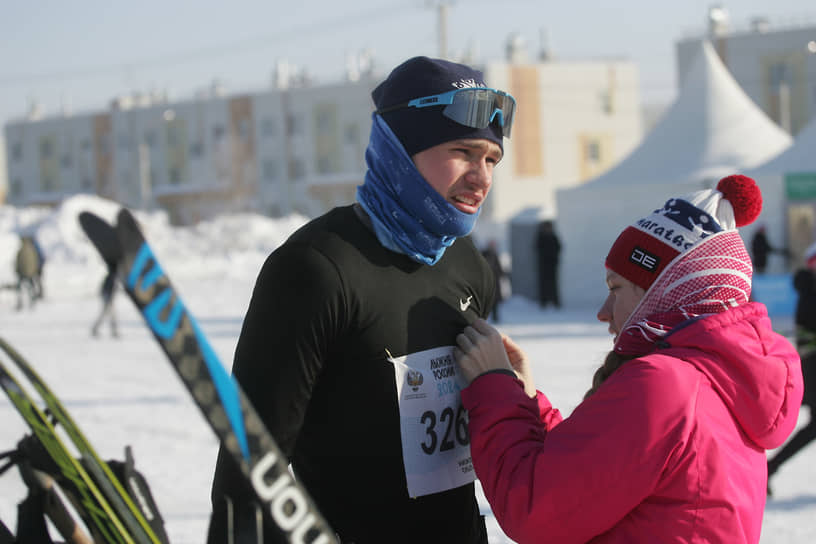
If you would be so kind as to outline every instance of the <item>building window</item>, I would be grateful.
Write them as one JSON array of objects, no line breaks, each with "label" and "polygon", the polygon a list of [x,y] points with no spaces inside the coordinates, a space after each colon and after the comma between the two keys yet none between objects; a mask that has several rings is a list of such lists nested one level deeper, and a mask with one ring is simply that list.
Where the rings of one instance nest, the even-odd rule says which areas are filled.
[{"label": "building window", "polygon": [[144,140],[148,147],[153,148],[156,144],[156,135],[154,131],[150,130],[145,132],[144,136]]},{"label": "building window", "polygon": [[224,137],[225,135],[225,130],[223,126],[221,125],[217,125],[213,127],[213,138],[216,143],[221,141]]},{"label": "building window", "polygon": [[778,90],[783,84],[788,85],[792,84],[791,71],[787,63],[783,62],[776,62],[769,67],[769,74],[773,90]]},{"label": "building window", "polygon": [[295,158],[291,158],[288,163],[288,178],[292,180],[297,180],[303,178],[305,175],[305,166],[302,160]]},{"label": "building window", "polygon": [[169,179],[169,183],[176,185],[180,184],[182,180],[181,179],[181,171],[177,168],[171,168],[168,172]]},{"label": "building window", "polygon": [[41,182],[41,187],[44,192],[54,192],[57,188],[57,182],[55,176],[51,175],[43,175]]},{"label": "building window", "polygon": [[328,174],[332,172],[332,162],[328,156],[322,156],[317,159],[316,169],[319,174]]},{"label": "building window", "polygon": [[167,137],[167,147],[177,147],[179,144],[179,139],[177,131],[172,127],[168,126],[168,130],[166,131]]},{"label": "building window", "polygon": [[62,168],[65,169],[70,169],[72,166],[72,158],[70,154],[66,154],[61,157],[60,163]]},{"label": "building window", "polygon": [[302,133],[302,123],[299,115],[287,115],[287,121],[286,132],[288,137],[296,136]]},{"label": "building window", "polygon": [[354,123],[346,125],[344,133],[345,142],[349,144],[355,144],[359,142],[360,136],[360,128],[358,124]]},{"label": "building window", "polygon": [[17,141],[12,143],[11,148],[11,157],[14,162],[22,160],[23,154],[23,148],[21,142]]},{"label": "building window", "polygon": [[261,122],[261,134],[263,138],[274,139],[277,135],[277,128],[276,124],[274,120],[270,118],[264,118]]},{"label": "building window", "polygon": [[50,159],[54,151],[53,146],[52,140],[49,138],[43,138],[40,142],[40,154],[41,158],[46,159]]},{"label": "building window", "polygon": [[89,151],[91,147],[90,142],[88,139],[83,139],[81,142],[80,147],[82,151]]},{"label": "building window", "polygon": [[23,190],[23,186],[21,178],[14,178],[11,183],[11,195],[14,197],[18,197],[22,196]]},{"label": "building window", "polygon": [[237,128],[238,136],[241,142],[248,142],[250,139],[250,132],[251,126],[249,120],[245,119],[240,119],[237,124]]},{"label": "building window", "polygon": [[190,153],[193,158],[200,158],[203,154],[203,144],[200,142],[193,142],[190,147]]},{"label": "building window", "polygon": [[129,148],[131,144],[129,135],[126,133],[120,133],[117,138],[118,144],[119,149],[125,149]]},{"label": "building window", "polygon": [[588,162],[594,165],[599,164],[601,160],[601,153],[600,144],[598,140],[590,140],[586,145],[586,157]]},{"label": "building window", "polygon": [[319,131],[325,131],[330,130],[333,126],[333,122],[336,118],[334,110],[318,110],[316,117],[316,124]]},{"label": "building window", "polygon": [[104,134],[98,139],[99,150],[101,154],[109,154],[111,151],[111,144],[112,144],[110,135]]},{"label": "building window", "polygon": [[605,114],[610,114],[614,113],[614,103],[611,92],[606,91],[602,91],[599,96],[601,109]]},{"label": "building window", "polygon": [[274,181],[278,179],[278,175],[277,162],[273,160],[264,160],[262,164],[262,179],[269,181]]},{"label": "building window", "polygon": [[90,190],[93,188],[93,184],[92,180],[88,177],[84,175],[81,182],[81,186],[83,190]]}]

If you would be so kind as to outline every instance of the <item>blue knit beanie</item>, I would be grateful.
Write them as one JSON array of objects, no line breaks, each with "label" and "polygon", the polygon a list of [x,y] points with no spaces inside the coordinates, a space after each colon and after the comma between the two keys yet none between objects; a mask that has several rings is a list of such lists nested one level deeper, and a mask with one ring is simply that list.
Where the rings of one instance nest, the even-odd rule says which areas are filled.
[{"label": "blue knit beanie", "polygon": [[[487,87],[482,72],[462,64],[420,56],[409,59],[395,68],[386,79],[373,90],[372,97],[377,109],[384,109],[417,98],[444,93],[458,88]],[[443,107],[431,107],[419,108],[409,107],[383,113],[383,118],[401,142],[409,156],[444,142],[460,139],[480,138],[496,142],[503,150],[502,131],[497,120],[482,129],[462,125],[442,115]]]}]

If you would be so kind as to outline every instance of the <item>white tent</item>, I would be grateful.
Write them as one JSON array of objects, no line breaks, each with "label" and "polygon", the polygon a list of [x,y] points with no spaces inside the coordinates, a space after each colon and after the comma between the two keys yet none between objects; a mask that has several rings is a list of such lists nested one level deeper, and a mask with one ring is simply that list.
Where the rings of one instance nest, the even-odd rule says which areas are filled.
[{"label": "white tent", "polygon": [[567,306],[601,304],[603,297],[603,260],[616,236],[627,226],[660,206],[669,198],[714,185],[720,177],[757,166],[790,146],[791,137],[770,120],[738,85],[707,42],[703,42],[699,54],[690,67],[685,83],[676,100],[640,145],[612,169],[583,185],[557,192],[557,211],[556,228],[562,239],[562,261],[560,269],[562,298]]},{"label": "white tent", "polygon": [[[802,251],[815,239],[814,224],[816,220],[816,208],[811,197],[808,203],[788,199],[785,179],[787,175],[807,175],[812,179],[816,176],[816,118],[815,116],[798,135],[792,145],[776,156],[755,168],[745,172],[756,180],[763,193],[763,210],[757,221],[751,226],[745,228],[743,234],[748,240],[759,225],[765,226],[767,235],[773,247],[787,247],[791,252],[792,258],[789,262],[781,257],[772,255],[768,265],[771,272],[785,272],[788,265],[799,266]],[[790,213],[794,213],[793,222],[805,221],[808,225],[798,228],[811,232],[799,232],[791,239],[788,222]],[[790,212],[788,207],[793,204],[804,204],[805,209]]]},{"label": "white tent", "polygon": [[808,124],[801,130],[792,144],[777,155],[751,170],[751,174],[759,175],[772,174],[781,174],[799,172],[816,172],[816,115]]}]

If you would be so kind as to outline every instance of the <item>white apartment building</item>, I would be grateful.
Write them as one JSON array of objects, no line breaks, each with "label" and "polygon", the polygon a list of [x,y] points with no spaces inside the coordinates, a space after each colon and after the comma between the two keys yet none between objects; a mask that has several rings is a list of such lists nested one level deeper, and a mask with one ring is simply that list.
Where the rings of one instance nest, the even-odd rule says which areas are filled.
[{"label": "white apartment building", "polygon": [[[256,92],[226,95],[216,92],[184,101],[169,102],[163,97],[132,96],[115,99],[107,110],[76,115],[14,121],[5,126],[8,180],[8,203],[20,206],[36,204],[55,205],[68,195],[84,192],[94,193],[134,208],[159,207],[166,209],[173,223],[188,224],[227,212],[252,211],[276,217],[296,212],[313,217],[335,206],[352,202],[366,171],[364,155],[368,141],[373,105],[369,94],[384,75],[363,74],[358,80],[328,85],[278,87]],[[519,62],[516,54],[513,62],[491,62],[481,67],[489,84],[515,95],[519,105],[512,136],[505,144],[505,158],[496,172],[494,188],[482,217],[497,222],[506,221],[525,208],[536,207],[553,212],[555,189],[593,178],[617,162],[639,142],[642,134],[637,67],[625,60]]]},{"label": "white apartment building", "polygon": [[555,191],[560,188],[575,186],[600,174],[618,162],[640,142],[642,135],[641,103],[637,68],[632,62],[623,60],[573,61],[551,61],[525,64],[491,63],[485,67],[486,80],[496,87],[507,90],[516,98],[518,107],[511,138],[505,142],[505,157],[496,170],[493,188],[484,215],[497,222],[505,222],[526,208],[539,208],[542,215],[554,216],[555,212]]},{"label": "white apartment building", "polygon": [[108,197],[112,196],[109,184],[111,178],[103,162],[109,142],[100,137],[104,132],[94,130],[100,124],[104,124],[104,117],[96,114],[85,114],[69,117],[55,117],[38,120],[16,122],[7,124],[5,132],[7,155],[8,204],[54,204],[65,196],[81,192],[95,193]]},{"label": "white apartment building", "polygon": [[756,17],[748,24],[741,27],[732,24],[726,9],[716,6],[709,9],[709,26],[705,35],[691,36],[677,41],[675,45],[678,87],[682,87],[687,70],[700,41],[709,39],[723,62],[734,78],[754,102],[772,119],[790,134],[796,136],[816,112],[816,20],[802,20],[796,23],[777,24],[764,17]]}]

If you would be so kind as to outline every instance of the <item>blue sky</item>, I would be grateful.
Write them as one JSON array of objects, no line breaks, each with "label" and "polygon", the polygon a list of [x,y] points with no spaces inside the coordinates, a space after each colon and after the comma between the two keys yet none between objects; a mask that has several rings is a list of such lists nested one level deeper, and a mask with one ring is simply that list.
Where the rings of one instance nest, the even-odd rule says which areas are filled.
[{"label": "blue sky", "polygon": [[[346,55],[365,50],[373,52],[376,67],[383,73],[404,59],[419,54],[437,56],[437,8],[441,1],[448,3],[448,51],[456,53],[472,47],[483,60],[501,60],[509,36],[515,33],[525,38],[532,54],[539,49],[543,35],[552,53],[561,59],[630,58],[639,67],[642,95],[646,102],[667,103],[675,96],[674,42],[683,37],[703,32],[710,1],[656,2],[652,0],[583,1],[507,0],[353,0],[288,1],[234,0],[229,2],[146,0],[135,2],[91,0],[21,2],[14,0],[0,0],[0,124],[24,114],[33,99],[41,103],[47,113],[57,113],[63,103],[76,112],[106,108],[112,97],[132,91],[166,90],[172,98],[188,98],[218,78],[230,92],[267,88],[276,61],[283,58],[305,69],[316,81],[333,82],[342,76]],[[816,23],[816,4],[811,0],[737,0],[721,3],[729,12],[732,25],[745,28],[753,17],[765,16],[777,24]]]}]

